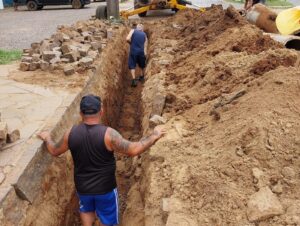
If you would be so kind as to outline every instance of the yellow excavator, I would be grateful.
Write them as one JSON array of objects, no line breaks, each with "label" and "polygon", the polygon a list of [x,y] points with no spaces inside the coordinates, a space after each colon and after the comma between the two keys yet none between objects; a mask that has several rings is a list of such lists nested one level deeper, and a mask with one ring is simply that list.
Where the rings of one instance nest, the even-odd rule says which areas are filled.
[{"label": "yellow excavator", "polygon": [[[201,9],[200,10],[204,11],[204,9],[198,6],[193,4],[189,1],[185,0],[134,0],[134,5],[133,7],[126,10],[120,11],[120,17],[125,18],[123,19],[128,19],[128,17],[135,15],[139,15],[140,17],[144,17],[146,16],[148,11],[153,10],[171,9],[171,10],[176,12],[179,10],[186,9],[188,5],[192,5],[197,8]],[[104,6],[99,6],[96,11],[96,18],[99,19],[107,19],[108,15],[107,14],[107,7],[103,5]]]}]

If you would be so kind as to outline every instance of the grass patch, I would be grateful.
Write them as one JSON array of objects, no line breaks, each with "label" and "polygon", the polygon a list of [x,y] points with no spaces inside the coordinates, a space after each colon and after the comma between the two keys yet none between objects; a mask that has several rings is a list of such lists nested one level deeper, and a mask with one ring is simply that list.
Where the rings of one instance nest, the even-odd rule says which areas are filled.
[{"label": "grass patch", "polygon": [[[293,7],[293,3],[292,5],[289,1],[285,0],[267,0],[266,3],[267,6],[274,7]],[[227,0],[225,1],[231,2],[244,4],[245,1],[243,0]]]},{"label": "grass patch", "polygon": [[8,50],[10,51],[2,50],[0,48],[0,65],[7,64],[8,64],[12,62],[20,59],[22,55],[22,51],[18,50]]}]

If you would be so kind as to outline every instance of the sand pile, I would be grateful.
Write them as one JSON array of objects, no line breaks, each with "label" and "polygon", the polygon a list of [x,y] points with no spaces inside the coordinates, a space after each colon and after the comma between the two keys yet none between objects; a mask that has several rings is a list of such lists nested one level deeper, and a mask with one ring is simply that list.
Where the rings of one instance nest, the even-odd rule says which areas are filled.
[{"label": "sand pile", "polygon": [[[171,226],[182,225],[250,225],[300,225],[300,182],[299,178],[300,158],[300,100],[299,96],[300,86],[300,74],[298,64],[299,54],[295,51],[288,50],[255,27],[249,24],[232,8],[225,10],[217,6],[203,13],[190,10],[180,12],[175,16],[166,20],[148,24],[150,39],[150,57],[147,70],[147,79],[142,97],[145,103],[159,92],[163,94],[165,102],[162,116],[167,120],[168,133],[143,159],[143,178],[134,185],[129,193],[124,225],[166,225]],[[138,215],[135,219],[133,214],[140,211],[141,205],[135,208],[133,204],[141,196],[145,216]],[[145,104],[144,108],[146,118],[149,105]]]}]

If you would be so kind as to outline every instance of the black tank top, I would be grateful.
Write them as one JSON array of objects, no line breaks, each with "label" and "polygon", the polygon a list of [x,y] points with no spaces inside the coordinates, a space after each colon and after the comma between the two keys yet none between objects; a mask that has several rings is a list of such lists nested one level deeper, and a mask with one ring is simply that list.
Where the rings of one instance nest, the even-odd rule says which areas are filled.
[{"label": "black tank top", "polygon": [[80,194],[87,194],[92,195],[108,193],[109,192],[116,188],[116,180],[115,176],[116,164],[113,152],[108,150],[107,149],[104,142],[104,138],[107,128],[107,127],[98,124],[96,125],[87,125],[83,123],[72,128],[69,136],[68,143],[73,159],[74,165],[74,178],[76,190]]}]

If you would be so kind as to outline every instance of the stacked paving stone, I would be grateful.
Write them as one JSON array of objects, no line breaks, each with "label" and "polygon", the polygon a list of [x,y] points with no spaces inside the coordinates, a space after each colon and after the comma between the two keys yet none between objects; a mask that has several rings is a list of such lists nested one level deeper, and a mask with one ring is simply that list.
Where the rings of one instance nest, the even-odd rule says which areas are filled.
[{"label": "stacked paving stone", "polygon": [[25,71],[33,71],[40,69],[44,71],[63,70],[66,75],[71,75],[76,72],[80,73],[91,67],[94,61],[105,46],[106,46],[107,40],[113,36],[113,29],[108,26],[108,22],[104,22],[99,20],[80,21],[71,26],[58,26],[57,33],[51,36],[51,38],[43,40],[41,43],[32,43],[30,49],[25,49],[23,55],[20,65],[20,70]]},{"label": "stacked paving stone", "polygon": [[1,121],[1,113],[0,116],[0,152],[6,143],[12,143],[20,139],[20,134],[19,130],[11,130],[11,132],[8,128],[7,123]]}]

